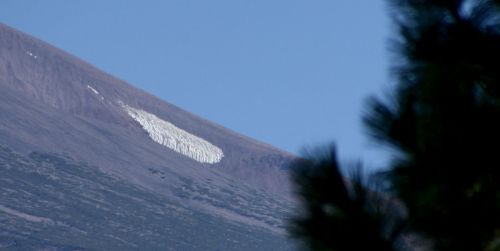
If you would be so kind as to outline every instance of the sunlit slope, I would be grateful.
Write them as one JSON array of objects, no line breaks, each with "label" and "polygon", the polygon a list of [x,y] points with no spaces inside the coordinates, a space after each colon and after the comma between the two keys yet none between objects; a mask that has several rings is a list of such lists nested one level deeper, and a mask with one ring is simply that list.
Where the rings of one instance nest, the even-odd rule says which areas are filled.
[{"label": "sunlit slope", "polygon": [[[43,128],[31,128],[25,131],[13,129],[8,117],[0,128],[0,133],[23,135],[16,149],[22,151],[38,148],[49,148],[55,152],[64,151],[73,157],[81,158],[98,165],[105,163],[108,168],[116,171],[111,158],[125,158],[118,168],[138,168],[134,160],[153,161],[158,164],[178,161],[178,166],[203,166],[198,161],[154,141],[139,123],[127,113],[122,104],[144,111],[172,124],[176,127],[219,148],[225,157],[209,166],[247,183],[277,194],[288,193],[286,168],[292,156],[284,152],[270,146],[240,135],[196,116],[129,85],[62,51],[36,39],[0,24],[0,95],[5,96],[10,95],[16,98],[21,106],[35,106],[58,116],[82,120],[91,127],[97,128],[99,132],[88,135],[79,132],[77,126],[73,126],[71,133],[54,135],[54,137],[83,142],[88,137],[98,137],[100,142],[86,142],[77,146],[71,146],[71,141],[64,145],[54,140],[39,143],[40,132],[46,131],[56,134],[51,126]],[[111,150],[117,151],[95,159],[96,155]],[[35,120],[38,115],[34,112],[24,115]],[[3,109],[7,106],[5,99],[1,99]],[[82,148],[93,148],[92,152],[82,151]],[[168,86],[177,83],[161,83]],[[129,151],[134,147],[142,150]]]},{"label": "sunlit slope", "polygon": [[[288,247],[285,235],[286,220],[292,209],[287,167],[294,157],[273,147],[238,134],[218,125],[198,117],[129,85],[54,47],[4,25],[0,25],[0,143],[5,154],[3,163],[14,161],[10,167],[0,165],[2,175],[0,209],[0,237],[1,243],[28,243],[34,247],[38,245],[60,245],[105,250],[123,245],[123,249],[142,246],[147,250],[156,250],[160,247],[171,247],[175,250],[206,250],[207,246],[226,250],[269,250],[254,248],[260,246],[276,249]],[[119,236],[113,233],[121,231],[117,224],[130,231]],[[101,220],[102,226],[92,221],[91,216]],[[171,208],[178,208],[183,213],[173,214]],[[214,240],[227,247],[213,246]],[[119,240],[134,240],[130,245]],[[142,228],[151,235],[138,233]],[[31,249],[17,246],[16,250]],[[89,234],[93,228],[98,234]]]}]

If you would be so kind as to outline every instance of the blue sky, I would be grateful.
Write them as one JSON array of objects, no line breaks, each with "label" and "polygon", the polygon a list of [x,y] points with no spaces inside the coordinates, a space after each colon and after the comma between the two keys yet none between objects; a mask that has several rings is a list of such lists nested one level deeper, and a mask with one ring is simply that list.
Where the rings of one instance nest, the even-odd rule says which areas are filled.
[{"label": "blue sky", "polygon": [[0,21],[52,44],[91,63],[101,69],[180,107],[238,132],[294,153],[299,153],[302,147],[332,142],[336,142],[341,159],[348,160],[363,159],[370,167],[383,163],[387,155],[376,150],[370,145],[361,125],[361,116],[366,98],[372,94],[380,95],[388,86],[388,62],[387,42],[389,35],[389,22],[384,1],[338,0],[152,0],[145,1],[110,0],[1,0],[0,5]]}]

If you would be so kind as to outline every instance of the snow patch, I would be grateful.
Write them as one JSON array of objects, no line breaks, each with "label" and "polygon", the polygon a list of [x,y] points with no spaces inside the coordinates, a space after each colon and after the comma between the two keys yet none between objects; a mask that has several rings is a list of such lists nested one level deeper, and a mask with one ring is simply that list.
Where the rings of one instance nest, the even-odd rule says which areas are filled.
[{"label": "snow patch", "polygon": [[8,214],[10,214],[18,217],[31,222],[40,223],[52,223],[52,220],[47,218],[41,217],[36,216],[20,212],[16,210],[9,208],[6,207],[2,205],[0,205],[0,211],[2,211]]},{"label": "snow patch", "polygon": [[190,158],[202,163],[214,164],[220,162],[224,155],[221,149],[207,141],[197,136],[191,134],[169,122],[161,119],[155,115],[139,109],[133,108],[122,103],[121,105],[128,115],[138,122],[148,133],[152,140]]},{"label": "snow patch", "polygon": [[100,96],[99,90],[98,92],[96,89],[89,85],[87,85],[87,89],[90,89],[88,90],[92,92],[96,95],[96,99],[97,98],[102,102],[104,102],[104,98],[101,94]]},{"label": "snow patch", "polygon": [[87,88],[97,95],[99,95],[99,93],[96,89],[89,85],[87,85]]},{"label": "snow patch", "polygon": [[26,51],[26,54],[29,55],[29,56],[35,58],[33,59],[37,59],[39,57],[35,55],[30,51]]}]

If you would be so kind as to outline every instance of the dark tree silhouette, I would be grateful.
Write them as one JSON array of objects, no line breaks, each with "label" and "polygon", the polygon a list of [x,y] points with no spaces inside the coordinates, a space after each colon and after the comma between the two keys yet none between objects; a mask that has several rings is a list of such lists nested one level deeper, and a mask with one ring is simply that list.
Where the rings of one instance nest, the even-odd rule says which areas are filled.
[{"label": "dark tree silhouette", "polygon": [[370,101],[370,109],[364,119],[372,136],[377,140],[398,150],[390,169],[385,173],[392,186],[392,190],[406,205],[409,215],[409,227],[432,240],[437,250],[500,250],[500,45],[500,1],[484,0],[390,0],[392,16],[399,34],[391,46],[396,55],[394,59],[394,75],[398,86],[386,102],[375,98]]},{"label": "dark tree silhouette", "polygon": [[293,179],[298,188],[297,192],[301,200],[302,210],[301,215],[295,218],[290,229],[293,235],[303,240],[306,247],[312,250],[339,250],[343,251],[352,250],[395,250],[400,245],[403,222],[402,217],[394,217],[402,214],[398,208],[390,199],[375,193],[375,189],[369,189],[359,167],[347,182],[341,174],[333,148],[319,149],[307,155],[302,159],[296,161],[292,166]]},{"label": "dark tree silhouette", "polygon": [[432,250],[453,251],[500,250],[500,0],[388,0],[397,35],[391,44],[391,49],[394,53],[393,72],[396,86],[386,99],[371,98],[364,120],[370,134],[378,142],[395,150],[391,165],[381,175],[389,185],[388,194],[397,197],[404,205],[404,210],[381,193],[374,190],[363,181],[362,175],[356,175],[347,182],[341,174],[333,150],[330,155],[320,154],[297,161],[294,167],[293,175],[302,203],[303,214],[295,219],[291,230],[294,235],[304,240],[311,250],[390,250],[411,248],[398,245],[416,234],[432,242]]}]

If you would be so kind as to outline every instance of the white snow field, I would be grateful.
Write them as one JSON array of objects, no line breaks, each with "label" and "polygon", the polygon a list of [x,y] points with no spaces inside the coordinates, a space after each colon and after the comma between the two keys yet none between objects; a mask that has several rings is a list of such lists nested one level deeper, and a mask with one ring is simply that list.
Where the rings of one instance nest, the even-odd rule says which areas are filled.
[{"label": "white snow field", "polygon": [[161,119],[155,115],[139,109],[134,108],[124,104],[121,104],[130,117],[137,121],[148,133],[152,140],[190,158],[202,163],[214,164],[220,162],[224,155],[221,149],[207,141],[197,136],[191,134],[167,121]]}]

